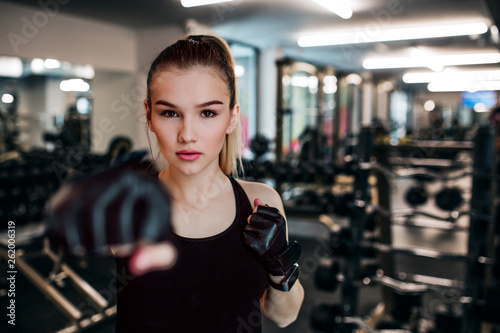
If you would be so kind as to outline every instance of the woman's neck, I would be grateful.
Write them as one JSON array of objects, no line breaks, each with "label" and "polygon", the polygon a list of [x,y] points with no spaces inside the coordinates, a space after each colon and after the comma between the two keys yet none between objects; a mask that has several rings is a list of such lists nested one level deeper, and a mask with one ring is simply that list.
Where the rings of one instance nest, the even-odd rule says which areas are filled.
[{"label": "woman's neck", "polygon": [[196,205],[198,201],[207,199],[208,198],[214,198],[224,190],[230,182],[217,164],[216,167],[208,168],[195,175],[186,175],[173,168],[168,167],[159,174],[159,179],[166,184],[174,200],[192,205]]}]

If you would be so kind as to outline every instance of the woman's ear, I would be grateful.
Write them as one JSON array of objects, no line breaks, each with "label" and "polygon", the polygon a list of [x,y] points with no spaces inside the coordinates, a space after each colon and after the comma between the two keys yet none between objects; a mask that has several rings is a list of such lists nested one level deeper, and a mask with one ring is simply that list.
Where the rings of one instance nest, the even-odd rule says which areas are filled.
[{"label": "woman's ear", "polygon": [[148,105],[148,104],[147,100],[144,100],[144,105],[146,112],[147,123],[150,130],[151,131],[154,133],[154,131],[151,120],[151,111]]},{"label": "woman's ear", "polygon": [[236,104],[231,112],[230,122],[226,131],[226,134],[231,134],[235,129],[238,122],[239,108],[240,108],[239,104]]}]

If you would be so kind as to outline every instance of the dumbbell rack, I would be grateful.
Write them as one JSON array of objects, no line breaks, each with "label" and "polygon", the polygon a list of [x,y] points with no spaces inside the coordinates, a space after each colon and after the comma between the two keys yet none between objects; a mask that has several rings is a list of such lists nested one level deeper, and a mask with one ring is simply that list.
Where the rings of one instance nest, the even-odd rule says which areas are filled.
[{"label": "dumbbell rack", "polygon": [[[470,205],[468,235],[468,247],[467,254],[463,256],[456,255],[436,254],[436,258],[440,258],[444,260],[457,260],[465,263],[466,268],[463,294],[460,298],[463,310],[463,317],[459,332],[464,333],[480,332],[484,319],[482,312],[480,304],[485,302],[487,266],[481,263],[482,258],[488,258],[491,243],[494,200],[493,196],[492,177],[494,177],[493,164],[495,158],[493,153],[494,133],[492,127],[483,127],[478,130],[474,140],[472,183],[472,192]],[[393,294],[388,297],[384,294],[384,300],[389,303],[394,302]],[[378,178],[379,184],[383,184],[383,180],[386,176],[382,175]],[[381,192],[390,193],[388,188],[378,190]],[[392,303],[387,309],[394,308]],[[390,229],[384,229],[390,235]],[[388,204],[385,208],[390,211]],[[384,267],[384,273],[388,272]],[[385,234],[383,229],[381,235]],[[388,262],[392,267],[392,262]],[[391,221],[387,225],[391,225]]]},{"label": "dumbbell rack", "polygon": [[[468,253],[462,256],[431,251],[418,251],[398,249],[391,246],[391,217],[390,182],[386,172],[376,172],[380,196],[378,198],[378,210],[385,212],[378,217],[380,236],[378,242],[378,247],[383,275],[375,278],[383,287],[383,307],[386,313],[402,302],[411,303],[417,307],[421,307],[419,298],[433,287],[431,282],[421,284],[400,281],[394,277],[393,253],[398,253],[444,260],[456,260],[466,262],[466,277],[461,288],[457,281],[445,281],[458,283],[454,286],[464,291],[459,303],[463,306],[463,318],[454,318],[452,332],[471,333],[480,332],[485,318],[481,314],[487,306],[498,309],[499,288],[487,291],[498,298],[488,297],[486,286],[487,269],[484,263],[494,264],[496,270],[500,270],[498,260],[491,259],[493,209],[494,205],[492,178],[498,180],[498,176],[493,175],[494,156],[493,151],[494,134],[491,128],[480,128],[474,141],[474,170],[472,180],[472,192],[470,218],[470,224],[468,235]],[[343,251],[348,254],[345,260],[345,271],[342,279],[341,306],[322,307],[318,318],[325,317],[328,310],[337,322],[360,322],[356,312],[358,301],[359,278],[361,271],[361,261],[363,257],[364,223],[366,216],[366,207],[369,203],[367,195],[367,178],[371,171],[377,171],[371,162],[371,143],[369,130],[363,129],[360,135],[356,153],[359,157],[355,177],[353,209],[350,218],[350,226],[349,239]],[[497,311],[500,317],[500,310],[489,310],[489,321]],[[442,320],[437,314],[435,322]],[[382,157],[377,164],[385,162]],[[492,320],[499,321],[498,317]],[[456,324],[461,320],[462,324]]]},{"label": "dumbbell rack", "polygon": [[[472,260],[468,263],[465,278],[466,288],[464,293],[464,297],[472,301],[464,303],[464,318],[461,333],[472,333],[481,331],[482,319],[478,314],[478,302],[484,301],[486,297],[486,266],[480,263],[477,259],[481,257],[488,257],[492,239],[492,225],[486,217],[493,216],[494,198],[494,184],[488,176],[494,174],[494,164],[495,160],[494,149],[494,128],[490,127],[483,127],[479,129],[474,141],[474,171],[472,187],[471,208],[472,213],[470,220],[468,247],[468,257]],[[500,308],[498,312],[500,316]]]},{"label": "dumbbell rack", "polygon": [[366,207],[365,205],[368,201],[368,178],[370,174],[370,170],[364,166],[370,165],[373,148],[373,141],[374,134],[372,128],[363,128],[359,135],[359,141],[354,153],[355,158],[358,162],[354,172],[354,184],[353,189],[354,196],[352,212],[350,220],[351,241],[347,246],[347,251],[350,255],[345,259],[345,282],[342,286],[342,295],[344,316],[355,316],[358,306],[358,286],[354,284],[361,274],[361,261],[363,257],[363,248],[360,246],[364,241],[366,214]]}]

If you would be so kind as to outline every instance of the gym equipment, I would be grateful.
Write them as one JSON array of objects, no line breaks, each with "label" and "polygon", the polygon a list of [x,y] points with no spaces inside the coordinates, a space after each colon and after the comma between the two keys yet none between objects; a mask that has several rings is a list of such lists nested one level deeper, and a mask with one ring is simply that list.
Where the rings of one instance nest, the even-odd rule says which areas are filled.
[{"label": "gym equipment", "polygon": [[485,296],[485,301],[484,305],[481,310],[484,320],[494,323],[500,324],[500,318],[499,314],[500,304],[500,286],[492,286],[488,287]]},{"label": "gym equipment", "polygon": [[369,333],[411,333],[411,331],[400,329],[390,329],[378,330],[374,329],[364,322],[362,318],[344,315],[344,307],[339,304],[320,304],[312,309],[310,319],[310,326],[316,331],[334,333],[353,332],[357,327]]},{"label": "gym equipment", "polygon": [[[40,224],[35,226],[16,227],[16,250],[15,265],[16,269],[21,273],[63,313],[72,323],[72,324],[58,332],[77,332],[83,329],[97,324],[102,321],[114,316],[116,313],[116,306],[111,304],[87,282],[56,255],[50,248],[48,242],[44,241],[43,249],[35,253],[32,252],[27,255],[21,250],[25,247],[41,241],[45,234],[44,226]],[[82,302],[88,303],[81,303],[77,306],[74,302],[74,298],[71,300],[62,293],[58,287],[65,282],[65,279],[70,279],[72,287],[82,295]],[[43,275],[29,262],[37,257],[44,257],[49,259],[53,264],[53,268],[48,277]],[[7,261],[10,259],[8,249],[8,237],[4,234],[0,234],[0,258]],[[84,312],[82,309],[82,305],[87,305]]]},{"label": "gym equipment", "polygon": [[[410,283],[392,279],[392,265],[388,263],[387,277],[380,271],[370,279],[386,287],[392,294],[388,298],[392,316],[396,321],[404,323],[409,321],[416,309],[420,310],[422,306],[422,295],[429,291],[434,291],[444,287],[461,290],[461,297],[457,300],[463,311],[463,319],[441,314],[436,315],[436,327],[444,331],[450,329],[464,333],[479,333],[482,320],[497,321],[500,295],[496,289],[485,290],[486,266],[492,266],[495,277],[500,274],[500,250],[497,243],[495,258],[488,258],[491,223],[497,223],[497,232],[500,228],[490,208],[494,206],[491,183],[500,179],[493,171],[493,136],[490,128],[480,128],[474,140],[474,160],[473,167],[446,174],[419,167],[414,169],[393,171],[383,165],[373,162],[370,157],[370,144],[366,140],[366,134],[361,133],[358,145],[352,155],[356,165],[352,167],[355,183],[352,198],[345,199],[350,221],[349,229],[339,231],[331,234],[331,251],[333,255],[339,255],[345,257],[344,272],[340,273],[340,265],[334,261],[319,265],[315,282],[319,289],[334,291],[341,285],[341,305],[325,305],[311,318],[311,325],[316,329],[338,332],[352,328],[343,326],[354,321],[356,314],[358,289],[363,285],[359,282],[363,277],[361,261],[365,258],[386,257],[385,254],[400,254],[444,260],[464,262],[467,268],[465,281],[455,281],[414,275],[414,280],[421,283]],[[366,174],[376,170],[381,179],[416,179],[419,185],[424,181],[441,181],[445,187],[435,195],[436,207],[449,213],[449,217],[442,217],[416,210],[416,206],[426,203],[429,197],[423,189],[410,189],[406,195],[407,200],[414,209],[399,216],[410,218],[421,215],[452,224],[460,217],[465,215],[470,216],[468,254],[460,255],[419,248],[399,248],[391,245],[390,240],[376,241],[367,239],[365,233],[368,212],[367,208],[372,207],[382,219],[393,217],[388,203],[379,201],[380,208],[371,204],[366,189]],[[473,184],[470,206],[470,211],[457,211],[464,202],[460,188],[449,187],[448,181],[460,179],[471,175]],[[388,191],[388,187],[383,187],[381,191]],[[381,224],[380,229],[389,230]]]},{"label": "gym equipment", "polygon": [[[345,276],[339,271],[341,270],[340,263],[337,261],[328,262],[330,261],[321,261],[318,266],[315,272],[314,279],[315,287],[320,290],[328,292],[335,292],[339,284],[345,281]],[[379,265],[375,264],[364,265],[360,275],[357,280],[363,283],[358,285],[367,285],[376,274],[379,269]]]},{"label": "gym equipment", "polygon": [[[472,195],[470,205],[474,213],[471,214],[470,223],[467,256],[471,258],[487,257],[489,245],[488,242],[490,230],[490,222],[482,217],[491,215],[491,208],[494,207],[493,197],[492,182],[489,176],[494,173],[495,149],[494,143],[495,135],[494,127],[480,127],[474,139],[474,156],[473,160],[474,172],[472,183]],[[474,261],[467,265],[465,278],[466,288],[463,296],[475,301],[463,305],[464,319],[461,333],[472,333],[481,331],[482,322],[481,318],[477,316],[477,302],[484,299],[485,281],[485,273],[486,269],[485,265],[478,265]],[[500,258],[497,258],[496,265],[500,265]]]},{"label": "gym equipment", "polygon": [[332,234],[330,246],[330,251],[333,256],[343,257],[347,259],[351,258],[352,254],[352,248],[359,249],[361,258],[372,259],[378,257],[380,253],[384,253],[399,254],[441,260],[465,262],[475,266],[479,264],[493,266],[493,270],[500,270],[500,260],[498,260],[498,253],[496,254],[497,258],[491,258],[484,256],[475,257],[468,255],[461,255],[453,253],[446,253],[428,249],[411,247],[407,248],[403,247],[397,247],[368,240],[362,242],[356,243],[350,237],[352,234],[349,229],[344,229],[336,234]]},{"label": "gym equipment", "polygon": [[354,199],[355,197],[353,193],[346,193],[335,196],[334,203],[334,208],[333,212],[338,215],[343,216],[347,216],[351,215],[353,211]]},{"label": "gym equipment", "polygon": [[130,153],[132,149],[132,141],[127,137],[122,136],[118,136],[113,138],[109,145],[108,150],[106,156],[109,166],[114,164],[115,160],[121,156]]},{"label": "gym equipment", "polygon": [[462,316],[455,315],[451,313],[437,313],[434,320],[435,324],[435,328],[440,332],[444,332],[448,333],[459,332],[462,324]]},{"label": "gym equipment", "polygon": [[422,301],[423,292],[407,293],[400,293],[393,290],[393,305],[391,311],[391,313],[394,319],[399,322],[408,322],[413,313],[421,307]]},{"label": "gym equipment", "polygon": [[457,209],[461,205],[463,201],[462,195],[462,191],[457,188],[443,188],[436,196],[436,205],[441,209],[447,211],[453,211]]},{"label": "gym equipment", "polygon": [[406,193],[405,198],[408,203],[412,206],[417,206],[422,205],[426,203],[428,198],[427,192],[423,186],[414,186],[416,187],[411,187]]}]

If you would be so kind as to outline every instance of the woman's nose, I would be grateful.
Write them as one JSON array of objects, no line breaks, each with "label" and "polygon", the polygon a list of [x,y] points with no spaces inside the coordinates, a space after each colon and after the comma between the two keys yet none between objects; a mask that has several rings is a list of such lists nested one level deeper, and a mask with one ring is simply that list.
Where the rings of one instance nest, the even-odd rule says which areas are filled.
[{"label": "woman's nose", "polygon": [[186,118],[183,118],[181,123],[178,135],[178,141],[181,142],[192,142],[197,140],[197,138],[195,128],[193,121],[193,120],[188,117],[184,117]]}]

